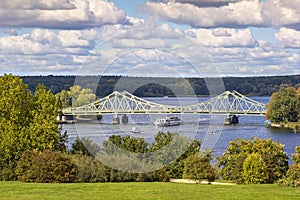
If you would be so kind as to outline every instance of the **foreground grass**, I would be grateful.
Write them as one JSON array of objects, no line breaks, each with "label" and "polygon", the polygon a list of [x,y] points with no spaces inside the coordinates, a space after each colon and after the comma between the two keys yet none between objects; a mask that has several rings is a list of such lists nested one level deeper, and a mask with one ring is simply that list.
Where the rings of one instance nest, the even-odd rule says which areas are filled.
[{"label": "foreground grass", "polygon": [[209,200],[218,199],[268,199],[272,200],[280,199],[291,200],[300,198],[300,192],[299,188],[281,187],[275,185],[235,185],[231,186],[225,185],[206,185],[192,184],[170,183],[88,183],[66,184],[42,184],[14,182],[0,182],[0,199],[3,200],[20,200],[32,200],[48,199],[63,200],[67,199],[74,200],[82,200],[86,199],[90,200],[97,199],[113,200],[118,199],[211,199]]}]

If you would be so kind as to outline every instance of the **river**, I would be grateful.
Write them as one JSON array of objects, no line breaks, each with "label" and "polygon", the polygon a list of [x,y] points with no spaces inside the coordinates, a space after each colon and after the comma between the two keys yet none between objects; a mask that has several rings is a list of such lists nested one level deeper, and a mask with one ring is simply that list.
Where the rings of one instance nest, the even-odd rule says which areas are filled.
[{"label": "river", "polygon": [[[112,125],[112,115],[104,115],[101,122],[87,123],[64,124],[62,129],[68,131],[69,141],[69,146],[77,136],[82,137],[86,137],[93,140],[97,144],[101,145],[103,141],[108,139],[109,136],[113,134],[124,135],[130,135],[134,137],[144,137],[148,142],[152,142],[158,131],[168,131],[182,134],[189,138],[201,139],[203,142],[202,146],[209,148],[213,148],[214,156],[220,156],[228,146],[230,141],[234,140],[236,138],[242,138],[251,139],[252,137],[267,138],[271,138],[285,145],[285,150],[290,157],[295,151],[295,147],[300,144],[300,133],[294,133],[294,131],[286,129],[266,128],[263,124],[265,120],[265,116],[247,116],[243,115],[239,116],[239,124],[227,126],[223,125],[224,116],[198,115],[192,115],[188,114],[180,115],[185,124],[178,126],[159,128],[152,123],[158,118],[164,117],[166,115],[158,115],[136,114],[134,115],[129,115],[129,124]],[[209,99],[205,97],[193,98],[170,98],[144,98],[147,100],[161,104],[174,105],[188,105],[197,101],[201,102]],[[269,97],[251,97],[252,99],[265,104],[269,102]],[[134,127],[141,131],[139,133],[132,133],[132,128]]]}]

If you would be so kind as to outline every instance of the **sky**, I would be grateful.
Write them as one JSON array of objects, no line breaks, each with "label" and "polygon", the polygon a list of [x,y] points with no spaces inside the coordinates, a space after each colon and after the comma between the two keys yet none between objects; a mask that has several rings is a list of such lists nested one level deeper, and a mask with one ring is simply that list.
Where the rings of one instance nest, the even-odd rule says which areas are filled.
[{"label": "sky", "polygon": [[0,0],[0,74],[9,73],[20,75],[106,75],[182,77],[251,76],[296,75],[300,73],[300,0],[126,0],[9,0]]}]

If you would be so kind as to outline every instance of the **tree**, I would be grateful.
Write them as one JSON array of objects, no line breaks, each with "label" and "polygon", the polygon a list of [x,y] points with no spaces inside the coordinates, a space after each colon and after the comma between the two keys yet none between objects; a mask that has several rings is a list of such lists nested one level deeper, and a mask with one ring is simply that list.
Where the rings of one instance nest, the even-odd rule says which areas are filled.
[{"label": "tree", "polygon": [[93,143],[93,141],[87,138],[81,138],[81,140],[78,136],[74,143],[72,143],[70,151],[71,154],[75,154],[84,155],[92,157],[96,157],[95,156],[99,151],[100,153],[100,148],[97,144]]},{"label": "tree", "polygon": [[300,146],[298,146],[295,148],[296,152],[292,157],[294,163],[290,165],[290,167],[287,172],[285,177],[279,181],[279,184],[282,185],[297,187],[300,187]]},{"label": "tree", "polygon": [[91,89],[85,88],[80,87],[82,86],[76,85],[72,87],[71,86],[69,91],[63,90],[59,93],[56,94],[56,96],[60,103],[62,108],[70,107],[71,106],[76,107],[88,104],[94,102],[97,98],[96,96]]},{"label": "tree", "polygon": [[245,181],[246,184],[256,184],[265,183],[265,181],[267,178],[267,172],[266,165],[263,160],[260,154],[256,153],[251,153],[253,154],[248,155],[243,164],[243,177]]},{"label": "tree", "polygon": [[[173,178],[182,178],[184,167],[184,162],[187,157],[194,154],[199,153],[201,141],[199,140],[194,140],[190,141],[181,135],[177,134],[173,134],[169,132],[165,133],[163,132],[159,132],[155,137],[155,141],[150,145],[142,138],[138,138],[127,136],[123,136],[113,135],[109,137],[108,141],[104,141],[102,147],[102,151],[106,153],[107,155],[111,155],[110,158],[114,156],[119,156],[114,163],[115,164],[120,160],[124,158],[128,158],[127,160],[122,160],[122,163],[119,163],[119,167],[120,166],[128,167],[128,171],[133,168],[138,169],[138,166],[141,165],[157,164],[163,167],[166,171]],[[130,163],[125,163],[129,160],[128,152],[132,152],[137,158],[140,163],[133,163],[138,160],[134,159],[130,160]],[[142,166],[142,170],[143,169],[148,167]]]},{"label": "tree", "polygon": [[0,78],[0,160],[0,175],[4,172],[13,174],[13,171],[16,165],[16,162],[24,151],[30,149],[37,149],[38,151],[42,151],[46,149],[54,150],[61,134],[57,124],[56,118],[58,115],[58,103],[53,94],[42,86],[37,87],[35,94],[33,94],[28,90],[28,86],[24,84],[20,78],[11,74],[7,75],[6,74]]},{"label": "tree", "polygon": [[201,181],[199,180],[207,179],[209,182],[213,182],[215,179],[217,174],[217,170],[211,165],[210,160],[211,162],[212,153],[210,152],[202,152],[200,153],[194,154],[185,159],[184,163],[184,167],[183,178],[187,179],[196,180]]},{"label": "tree", "polygon": [[284,149],[284,145],[278,142],[275,142],[271,139],[260,139],[256,137],[251,140],[241,139],[236,139],[230,143],[230,144],[223,154],[222,156],[218,157],[218,166],[221,167],[221,174],[224,180],[232,180],[240,183],[244,183],[243,171],[243,167],[245,159],[252,153],[256,153],[260,154],[267,168],[266,173],[266,183],[273,183],[279,179],[283,177],[288,169],[288,157]]},{"label": "tree", "polygon": [[34,149],[44,150],[47,149],[55,149],[55,146],[58,142],[60,138],[58,133],[60,132],[59,128],[57,124],[57,119],[56,119],[59,114],[59,106],[58,102],[53,94],[49,90],[47,91],[45,86],[38,85],[36,89],[35,93],[33,97],[33,109],[30,111],[32,118],[28,128],[30,133],[31,148]]},{"label": "tree", "polygon": [[[161,150],[173,140],[175,141],[179,141],[180,145],[176,145],[176,149],[180,149],[177,154],[180,154],[174,160],[174,156],[165,156],[169,154],[172,155],[174,154],[174,150],[169,148],[165,149],[164,153],[160,153],[164,155],[160,158],[158,158],[161,162],[165,164],[166,166],[167,171],[170,173],[170,177],[175,178],[182,178],[184,170],[184,163],[187,158],[192,155],[199,153],[201,145],[201,141],[199,140],[195,140],[189,141],[185,138],[177,134],[173,134],[169,132],[163,133],[165,132],[158,132],[158,133],[155,137],[155,139],[154,143],[150,146],[149,151],[152,152],[156,151]],[[170,159],[170,160],[166,159],[166,157]],[[165,151],[170,151],[168,152]]]},{"label": "tree", "polygon": [[71,101],[72,95],[70,94],[71,93],[65,90],[63,90],[59,93],[58,93],[55,95],[58,100],[60,104],[61,109],[62,108],[66,108],[70,106],[71,105]]},{"label": "tree", "polygon": [[296,89],[292,87],[281,87],[279,91],[272,94],[269,104],[267,106],[268,109],[266,114],[266,118],[273,121],[278,123],[281,122],[295,122],[299,120],[300,110],[300,97],[299,92],[297,93]]}]

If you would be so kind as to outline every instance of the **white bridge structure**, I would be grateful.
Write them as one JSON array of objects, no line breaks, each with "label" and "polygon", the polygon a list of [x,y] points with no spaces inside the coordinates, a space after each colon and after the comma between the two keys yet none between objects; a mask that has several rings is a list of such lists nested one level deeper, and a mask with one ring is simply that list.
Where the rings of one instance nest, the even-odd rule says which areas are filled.
[{"label": "white bridge structure", "polygon": [[67,108],[62,111],[64,115],[70,115],[74,116],[78,115],[82,116],[83,115],[95,115],[112,114],[116,115],[137,114],[164,114],[168,113],[193,114],[212,114],[235,115],[265,115],[266,111],[266,105],[262,103],[253,100],[235,91],[227,91],[206,101],[191,105],[180,106],[176,106],[166,105],[155,103],[133,95],[125,91],[121,92],[116,91],[101,99],[89,104],[77,107]]}]

